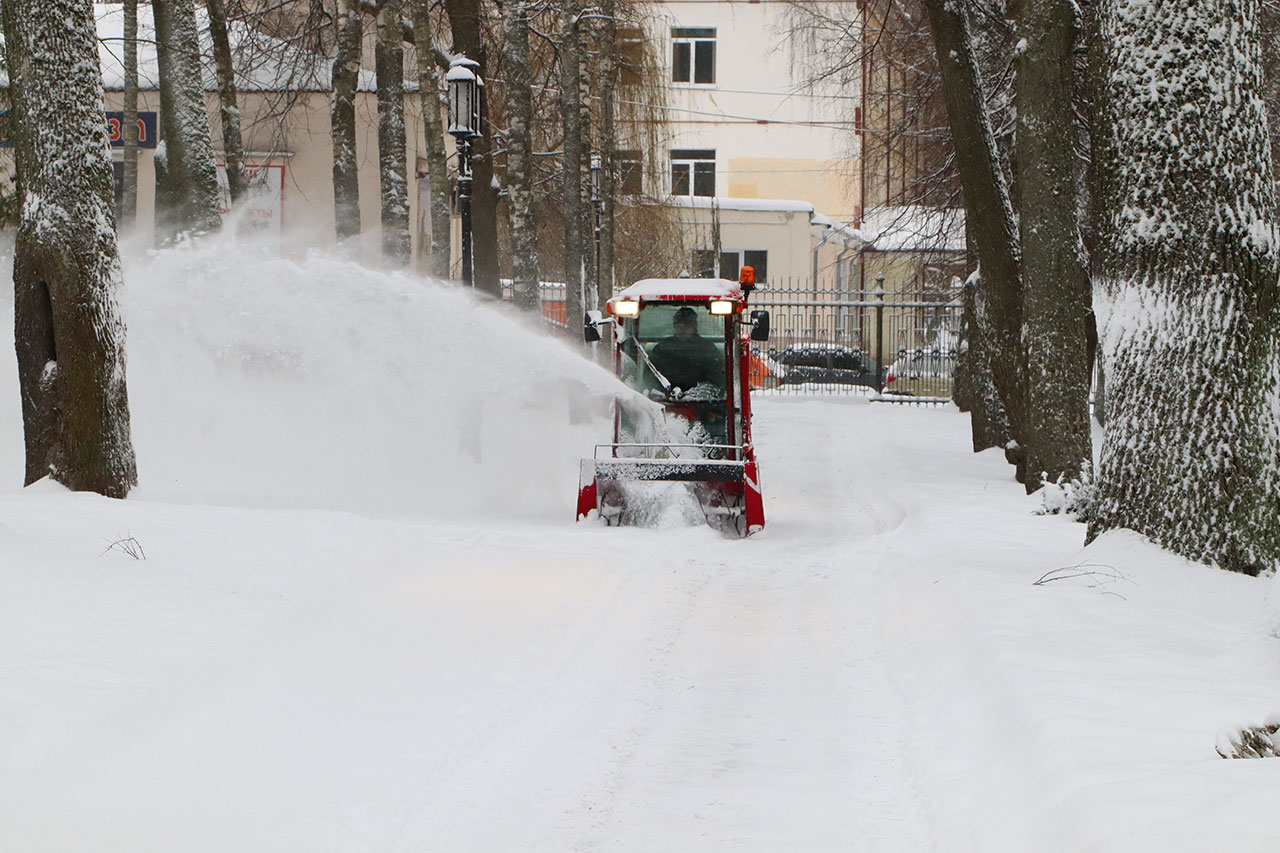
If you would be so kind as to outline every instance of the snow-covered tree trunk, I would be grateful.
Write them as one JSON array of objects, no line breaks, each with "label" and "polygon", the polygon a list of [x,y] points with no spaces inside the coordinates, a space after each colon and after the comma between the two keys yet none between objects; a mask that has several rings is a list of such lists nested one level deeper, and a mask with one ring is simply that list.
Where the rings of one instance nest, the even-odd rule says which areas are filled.
[{"label": "snow-covered tree trunk", "polygon": [[244,153],[239,108],[237,102],[237,88],[223,0],[205,0],[208,16],[218,84],[222,138],[230,201],[234,204],[244,193],[247,187],[244,163]]},{"label": "snow-covered tree trunk", "polygon": [[[501,296],[498,257],[497,224],[498,190],[494,180],[492,157],[492,141],[486,106],[487,96],[482,94],[481,136],[472,142],[472,223],[475,288],[496,298]],[[486,80],[488,72],[487,51],[482,25],[487,19],[480,0],[444,0],[453,38],[453,49],[478,63],[480,80]]]},{"label": "snow-covered tree trunk", "polygon": [[1018,468],[1019,481],[1025,481],[1025,455],[1020,444],[1027,425],[1027,401],[1024,352],[1022,338],[1022,284],[1015,224],[1008,186],[1001,165],[983,93],[983,88],[966,11],[960,0],[924,0],[932,32],[957,165],[965,201],[966,218],[980,264],[982,297],[977,300],[977,319],[989,348],[991,375],[1002,402],[1012,437],[1005,454]]},{"label": "snow-covered tree trunk", "polygon": [[119,215],[120,223],[126,229],[131,228],[136,218],[139,135],[137,125],[138,104],[137,11],[138,0],[127,0],[124,4],[124,28],[123,63],[124,75],[122,131],[123,135],[123,182],[121,207]]},{"label": "snow-covered tree trunk", "polygon": [[618,80],[617,59],[617,13],[615,0],[602,0],[601,11],[603,18],[599,63],[601,110],[599,147],[602,163],[601,185],[602,211],[600,226],[600,302],[606,302],[612,296],[615,285],[615,177],[616,159],[615,94]]},{"label": "snow-covered tree trunk", "polygon": [[565,0],[560,9],[561,114],[563,139],[561,164],[564,225],[564,270],[566,289],[566,313],[571,330],[582,319],[585,308],[584,246],[587,240],[583,225],[588,221],[584,203],[583,168],[586,152],[579,81],[579,55],[582,51],[579,32],[580,0]]},{"label": "snow-covered tree trunk", "polygon": [[403,83],[403,31],[401,22],[402,0],[379,0],[375,57],[377,82],[379,167],[381,199],[382,254],[384,264],[394,267],[406,267],[411,259],[411,243],[405,135]]},{"label": "snow-covered tree trunk", "polygon": [[517,305],[531,311],[540,311],[539,267],[536,215],[533,187],[533,169],[531,143],[533,108],[529,51],[529,7],[525,0],[504,0],[503,8],[507,117],[507,184],[511,234],[512,272],[514,298]]},{"label": "snow-covered tree trunk", "polygon": [[332,68],[331,136],[333,152],[333,175],[336,235],[340,241],[355,236],[361,232],[355,106],[362,51],[362,20],[359,0],[337,0],[336,53]]},{"label": "snow-covered tree trunk", "polygon": [[154,0],[153,7],[157,46],[162,124],[166,143],[168,195],[174,208],[167,213],[177,232],[210,233],[221,230],[221,198],[205,103],[193,0]]},{"label": "snow-covered tree trunk", "polygon": [[15,336],[24,423],[27,485],[47,475],[71,488],[123,498],[137,481],[125,379],[124,326],[115,297],[122,280],[115,227],[113,173],[107,138],[104,93],[92,4],[87,0],[4,0],[2,11],[14,113],[14,150],[21,207],[14,262]]},{"label": "snow-covered tree trunk", "polygon": [[429,12],[430,0],[410,0],[416,50],[421,107],[423,117],[426,151],[430,225],[429,244],[426,248],[429,274],[445,280],[450,276],[449,266],[451,242],[451,193],[448,175],[443,123],[441,117],[441,83],[435,59],[435,48]]},{"label": "snow-covered tree trunk", "polygon": [[1132,528],[1182,556],[1253,575],[1280,563],[1280,425],[1277,227],[1268,135],[1264,112],[1256,0],[1194,0],[1158,5],[1142,0],[1108,0],[1100,5],[1100,28],[1106,52],[1105,125],[1109,133],[1102,185],[1105,189],[1104,274],[1099,286],[1101,334],[1108,379],[1108,417],[1097,487],[1098,499],[1091,535],[1116,527]]},{"label": "snow-covered tree trunk", "polygon": [[1002,403],[991,379],[989,349],[981,325],[977,321],[979,300],[984,297],[979,280],[979,274],[975,273],[964,285],[962,296],[963,323],[962,350],[958,359],[964,366],[963,372],[957,364],[957,385],[963,373],[966,389],[966,400],[970,415],[972,446],[975,453],[990,448],[1003,448],[1009,443],[1009,429]]},{"label": "snow-covered tree trunk", "polygon": [[1026,451],[1026,487],[1029,492],[1039,488],[1043,481],[1075,480],[1092,457],[1089,419],[1091,286],[1079,230],[1080,205],[1076,177],[1073,53],[1078,39],[1073,0],[1026,0],[1021,5],[1017,27],[1020,48],[1016,68],[1016,154],[1019,165],[1019,234],[1022,264],[1024,336],[1027,353],[1027,424],[1020,438]]}]

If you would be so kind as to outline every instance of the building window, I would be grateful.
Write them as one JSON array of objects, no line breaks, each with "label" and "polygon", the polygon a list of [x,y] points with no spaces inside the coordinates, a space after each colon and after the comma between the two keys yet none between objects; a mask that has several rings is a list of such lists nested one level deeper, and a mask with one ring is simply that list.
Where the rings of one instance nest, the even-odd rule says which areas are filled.
[{"label": "building window", "polygon": [[676,196],[692,196],[713,197],[715,193],[715,149],[675,149],[671,151],[672,168],[671,195]]},{"label": "building window", "polygon": [[720,277],[729,280],[738,280],[742,266],[750,266],[754,268],[756,282],[761,284],[767,281],[767,250],[732,250],[721,252],[720,261]]},{"label": "building window", "polygon": [[616,60],[619,71],[619,84],[625,87],[639,85],[642,80],[645,54],[646,38],[644,31],[637,27],[618,27],[617,32],[617,51]]},{"label": "building window", "polygon": [[623,194],[632,195],[639,195],[643,193],[643,164],[641,152],[637,150],[619,150],[614,153],[617,172],[617,191]]},{"label": "building window", "polygon": [[672,28],[672,50],[673,83],[715,84],[715,28]]},{"label": "building window", "polygon": [[715,278],[715,251],[710,249],[694,249],[692,253],[692,276],[696,278]]},{"label": "building window", "polygon": [[[751,266],[755,269],[757,283],[764,283],[767,279],[767,250],[730,250],[720,251],[718,277],[726,280],[737,281],[743,264]],[[713,278],[718,275],[715,268],[716,254],[713,249],[694,249],[692,253],[692,276],[699,278]]]}]

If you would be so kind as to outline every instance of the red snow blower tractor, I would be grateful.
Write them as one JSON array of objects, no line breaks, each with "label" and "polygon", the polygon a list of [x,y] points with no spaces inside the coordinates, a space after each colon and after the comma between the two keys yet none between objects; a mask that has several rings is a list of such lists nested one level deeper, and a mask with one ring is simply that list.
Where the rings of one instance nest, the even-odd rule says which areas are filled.
[{"label": "red snow blower tractor", "polygon": [[650,279],[637,282],[614,296],[605,306],[610,318],[597,311],[586,312],[585,340],[601,341],[601,327],[612,327],[614,373],[637,393],[614,400],[612,443],[596,445],[594,457],[582,460],[577,508],[578,520],[595,513],[609,525],[642,523],[652,503],[651,487],[683,482],[694,495],[708,523],[730,536],[747,536],[764,528],[764,514],[756,459],[751,437],[749,341],[768,340],[769,312],[746,309],[754,281],[754,269],[743,266],[739,282],[716,279]]}]

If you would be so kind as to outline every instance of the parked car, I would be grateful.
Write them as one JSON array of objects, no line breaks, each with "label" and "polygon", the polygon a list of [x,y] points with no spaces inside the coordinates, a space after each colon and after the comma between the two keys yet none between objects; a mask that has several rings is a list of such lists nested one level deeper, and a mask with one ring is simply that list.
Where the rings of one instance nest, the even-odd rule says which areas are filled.
[{"label": "parked car", "polygon": [[884,393],[937,398],[950,398],[953,392],[956,361],[956,352],[954,348],[922,347],[913,349],[899,349],[895,360],[888,370],[885,380]]},{"label": "parked car", "polygon": [[816,342],[791,345],[779,351],[772,351],[770,355],[774,375],[780,384],[789,385],[813,383],[876,387],[874,359],[867,358],[861,350],[843,345]]}]

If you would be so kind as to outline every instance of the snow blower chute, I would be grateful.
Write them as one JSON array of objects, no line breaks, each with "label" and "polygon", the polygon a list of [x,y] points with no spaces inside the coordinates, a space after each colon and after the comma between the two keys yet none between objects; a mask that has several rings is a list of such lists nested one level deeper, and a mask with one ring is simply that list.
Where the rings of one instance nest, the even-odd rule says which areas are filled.
[{"label": "snow blower chute", "polygon": [[743,266],[739,282],[714,279],[647,279],[631,285],[607,302],[608,319],[599,312],[586,313],[585,340],[599,341],[603,325],[613,329],[613,359],[616,375],[655,405],[641,405],[620,398],[615,400],[613,442],[597,446],[593,458],[582,460],[577,511],[578,520],[595,513],[611,526],[636,522],[636,494],[648,484],[682,481],[692,489],[708,522],[730,535],[747,536],[764,527],[763,505],[751,433],[749,340],[768,340],[770,316],[763,310],[747,311],[747,300],[754,285],[754,269]]}]

